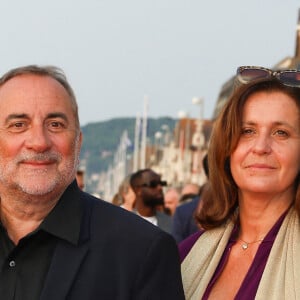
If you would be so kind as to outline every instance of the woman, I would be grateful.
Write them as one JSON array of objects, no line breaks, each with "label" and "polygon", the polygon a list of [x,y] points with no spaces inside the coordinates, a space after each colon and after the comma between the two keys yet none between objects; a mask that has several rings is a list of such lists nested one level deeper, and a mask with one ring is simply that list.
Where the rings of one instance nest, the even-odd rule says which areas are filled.
[{"label": "woman", "polygon": [[257,67],[239,67],[237,77],[240,84],[232,94],[215,123],[208,152],[209,172],[210,176],[202,208],[197,217],[204,230],[193,235],[180,244],[180,250],[182,261],[182,273],[186,299],[300,299],[300,227],[299,223],[300,203],[299,173],[300,167],[300,71],[284,71],[274,72],[268,69]]},{"label": "woman", "polygon": [[121,203],[120,206],[125,209],[129,211],[133,211],[136,199],[136,196],[130,184],[130,175],[127,175],[123,180],[120,185],[119,187],[118,194],[119,202]]}]

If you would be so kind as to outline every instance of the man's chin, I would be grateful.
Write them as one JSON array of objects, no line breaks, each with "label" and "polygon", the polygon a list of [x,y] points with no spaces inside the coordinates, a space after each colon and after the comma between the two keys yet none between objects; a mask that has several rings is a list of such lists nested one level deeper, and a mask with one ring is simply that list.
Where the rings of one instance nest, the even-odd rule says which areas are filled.
[{"label": "man's chin", "polygon": [[54,191],[54,187],[52,186],[40,186],[36,185],[32,186],[27,186],[22,185],[24,186],[20,186],[20,190],[24,193],[29,194],[27,195],[38,196],[42,196],[50,193]]},{"label": "man's chin", "polygon": [[150,202],[146,202],[145,205],[152,208],[160,205],[164,205],[164,202],[162,201],[148,201]]},{"label": "man's chin", "polygon": [[31,177],[31,180],[23,180],[18,183],[17,184],[19,190],[24,193],[34,196],[40,196],[48,194],[52,192],[56,189],[61,185],[62,181],[57,179],[56,180],[52,180],[49,178],[38,178],[32,179]]}]

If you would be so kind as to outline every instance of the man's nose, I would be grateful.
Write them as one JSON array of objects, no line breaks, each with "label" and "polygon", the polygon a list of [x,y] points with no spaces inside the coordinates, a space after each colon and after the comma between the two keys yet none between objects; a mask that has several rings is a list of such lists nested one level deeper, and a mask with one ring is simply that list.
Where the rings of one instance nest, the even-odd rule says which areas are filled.
[{"label": "man's nose", "polygon": [[51,141],[50,134],[45,127],[41,126],[35,126],[31,128],[30,128],[27,133],[26,144],[27,147],[32,149],[36,151],[37,152],[43,152],[47,150],[51,145]]}]

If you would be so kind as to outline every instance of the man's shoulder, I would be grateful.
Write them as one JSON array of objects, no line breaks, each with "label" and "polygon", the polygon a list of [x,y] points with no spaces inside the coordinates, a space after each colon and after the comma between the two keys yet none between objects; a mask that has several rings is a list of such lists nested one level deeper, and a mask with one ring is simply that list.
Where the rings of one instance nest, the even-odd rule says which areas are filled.
[{"label": "man's shoulder", "polygon": [[156,211],[156,216],[158,223],[158,227],[165,231],[169,233],[171,233],[172,227],[172,217],[169,215],[168,215],[165,213],[158,211],[157,213]]},{"label": "man's shoulder", "polygon": [[172,218],[171,216],[163,212],[159,211],[158,212],[157,210],[156,215],[158,218],[163,218],[169,220],[173,219]]},{"label": "man's shoulder", "polygon": [[147,238],[151,239],[166,234],[155,226],[134,213],[126,210],[120,207],[114,205],[101,199],[99,199],[90,195],[86,194],[85,197],[88,203],[86,204],[90,212],[89,217],[90,221],[91,229],[94,235],[100,236],[100,232],[105,235],[109,234],[112,235],[125,236],[129,239],[138,239],[144,240]]},{"label": "man's shoulder", "polygon": [[186,213],[193,212],[196,208],[198,204],[199,200],[199,197],[194,197],[190,202],[184,203],[180,205],[176,208],[176,212],[182,213]]}]

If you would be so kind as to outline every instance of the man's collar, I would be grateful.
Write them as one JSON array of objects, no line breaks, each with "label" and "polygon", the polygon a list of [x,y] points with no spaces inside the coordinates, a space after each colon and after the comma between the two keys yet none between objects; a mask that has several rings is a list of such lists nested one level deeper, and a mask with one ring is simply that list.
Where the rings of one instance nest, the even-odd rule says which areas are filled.
[{"label": "man's collar", "polygon": [[47,216],[41,224],[39,228],[55,236],[68,241],[69,242],[76,245],[78,244],[80,232],[81,222],[83,210],[80,199],[80,191],[77,185],[75,179],[67,188],[61,197],[56,205],[52,210]]}]

